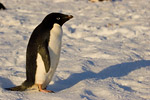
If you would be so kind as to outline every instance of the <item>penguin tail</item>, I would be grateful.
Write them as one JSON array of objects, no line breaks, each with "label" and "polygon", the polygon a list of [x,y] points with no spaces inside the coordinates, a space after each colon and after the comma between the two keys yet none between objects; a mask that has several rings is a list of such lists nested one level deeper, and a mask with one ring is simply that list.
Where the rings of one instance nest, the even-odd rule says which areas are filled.
[{"label": "penguin tail", "polygon": [[31,82],[26,81],[21,85],[17,86],[8,88],[4,88],[7,90],[12,91],[24,91],[33,85],[33,83]]},{"label": "penguin tail", "polygon": [[9,88],[5,88],[6,90],[13,91],[24,91],[28,88],[27,87],[20,85],[21,86],[17,86]]}]

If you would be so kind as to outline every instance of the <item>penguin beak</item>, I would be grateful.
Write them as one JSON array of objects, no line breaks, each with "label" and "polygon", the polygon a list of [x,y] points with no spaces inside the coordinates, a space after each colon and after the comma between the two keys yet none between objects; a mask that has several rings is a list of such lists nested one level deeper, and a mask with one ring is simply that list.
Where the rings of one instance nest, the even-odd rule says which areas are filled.
[{"label": "penguin beak", "polygon": [[65,18],[69,20],[73,18],[73,16],[71,15],[67,15]]},{"label": "penguin beak", "polygon": [[72,19],[74,17],[72,15],[68,15],[68,19]]}]

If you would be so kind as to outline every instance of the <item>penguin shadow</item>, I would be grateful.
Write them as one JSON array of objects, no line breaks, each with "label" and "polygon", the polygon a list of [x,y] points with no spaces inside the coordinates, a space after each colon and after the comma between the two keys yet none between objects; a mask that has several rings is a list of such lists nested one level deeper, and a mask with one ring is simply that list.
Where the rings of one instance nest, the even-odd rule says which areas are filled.
[{"label": "penguin shadow", "polygon": [[[150,60],[138,60],[140,61],[131,62],[123,63],[115,65],[113,65],[103,70],[98,73],[95,73],[90,71],[86,71],[82,73],[75,73],[73,74],[68,78],[64,80],[60,80],[56,81],[53,85],[48,86],[48,88],[51,90],[55,90],[53,91],[57,92],[70,88],[79,82],[83,80],[89,79],[93,78],[97,80],[101,79],[105,79],[111,77],[122,77],[127,75],[131,72],[135,70],[139,69],[143,67],[150,66]],[[122,88],[129,91],[133,91],[128,87],[120,86]]]},{"label": "penguin shadow", "polygon": [[6,78],[0,76],[0,88],[1,86],[4,90],[6,88],[15,86],[12,82],[12,81]]}]

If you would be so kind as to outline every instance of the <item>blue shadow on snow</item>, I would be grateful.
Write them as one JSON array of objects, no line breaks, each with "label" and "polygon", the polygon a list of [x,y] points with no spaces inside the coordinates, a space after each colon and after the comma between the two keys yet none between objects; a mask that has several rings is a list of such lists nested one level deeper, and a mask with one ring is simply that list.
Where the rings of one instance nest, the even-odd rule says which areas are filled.
[{"label": "blue shadow on snow", "polygon": [[3,89],[7,87],[11,87],[16,86],[11,82],[12,81],[6,78],[4,78],[0,76],[0,87],[4,88]]},{"label": "blue shadow on snow", "polygon": [[[58,92],[71,87],[78,83],[79,82],[86,79],[92,79],[90,78],[101,79],[105,79],[111,77],[119,77],[117,78],[122,77],[128,75],[129,73],[135,70],[139,69],[143,67],[150,66],[150,60],[141,60],[139,61],[131,62],[123,63],[115,65],[113,65],[103,70],[98,73],[93,73],[95,72],[88,71],[81,73],[75,73],[73,74],[68,78],[64,80],[59,80],[54,83],[54,84],[49,86],[48,88],[57,92]],[[130,88],[126,87],[122,87],[126,90],[130,90]]]}]

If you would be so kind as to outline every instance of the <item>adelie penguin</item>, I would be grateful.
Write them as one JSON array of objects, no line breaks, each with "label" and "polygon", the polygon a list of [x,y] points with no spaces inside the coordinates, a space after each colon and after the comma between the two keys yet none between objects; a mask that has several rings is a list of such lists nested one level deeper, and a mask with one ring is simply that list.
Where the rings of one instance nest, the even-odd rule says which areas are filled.
[{"label": "adelie penguin", "polygon": [[55,72],[59,61],[61,48],[62,38],[63,33],[62,30],[62,25],[67,21],[74,17],[71,15],[67,15],[59,13],[52,13],[48,15],[44,18],[44,19],[34,30],[31,36],[27,47],[26,58],[26,80],[19,86],[9,88],[5,88],[8,90],[15,91],[23,91],[27,89],[31,89],[31,88],[35,87],[41,92],[48,92],[52,93],[54,92],[50,90],[46,90],[47,85],[49,84]]}]

